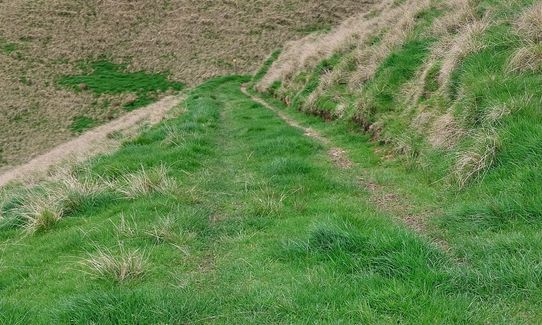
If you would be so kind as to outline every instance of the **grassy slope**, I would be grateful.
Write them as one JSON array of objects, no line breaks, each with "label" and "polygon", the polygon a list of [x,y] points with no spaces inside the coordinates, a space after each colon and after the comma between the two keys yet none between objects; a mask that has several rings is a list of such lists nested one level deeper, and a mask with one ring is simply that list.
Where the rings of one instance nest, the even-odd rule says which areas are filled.
[{"label": "grassy slope", "polygon": [[[478,15],[490,11],[492,23],[480,38],[483,48],[468,55],[460,61],[452,76],[451,98],[442,105],[441,93],[433,94],[417,103],[420,110],[443,109],[451,107],[455,115],[461,118],[469,134],[451,151],[432,148],[425,137],[412,128],[410,107],[404,104],[404,85],[414,77],[414,73],[428,54],[427,47],[418,45],[431,40],[426,34],[415,29],[401,47],[394,49],[380,66],[375,76],[364,85],[363,98],[356,92],[344,94],[339,86],[329,97],[353,103],[359,101],[367,103],[360,113],[354,104],[342,119],[325,124],[315,118],[303,118],[351,150],[357,150],[360,141],[356,135],[360,122],[365,129],[377,120],[382,130],[379,139],[388,144],[378,148],[380,152],[395,152],[395,158],[389,161],[382,161],[376,169],[371,169],[375,180],[379,183],[401,193],[420,211],[428,215],[433,236],[445,239],[457,256],[461,257],[469,265],[463,270],[468,276],[472,292],[499,302],[510,299],[526,310],[526,320],[535,324],[540,316],[535,311],[540,298],[539,288],[542,278],[539,262],[541,258],[542,207],[540,197],[542,189],[540,157],[542,153],[542,116],[539,109],[542,85],[541,72],[510,73],[508,64],[515,51],[524,44],[512,25],[521,13],[535,2],[531,1],[497,2],[480,1],[477,5]],[[464,188],[460,189],[449,177],[458,154],[466,150],[476,150],[474,143],[483,137],[488,130],[494,130],[498,145],[495,160]],[[288,93],[288,89],[270,90],[270,94],[293,97],[291,110],[299,110],[312,91]],[[483,117],[492,109],[499,107],[510,107],[511,113],[492,125],[487,125]],[[299,71],[299,80],[307,81],[304,89],[316,89],[320,75],[318,69],[311,71]],[[336,103],[325,106],[325,93],[317,105],[320,110],[336,109]],[[321,63],[337,62],[337,55],[347,59],[339,53]],[[316,72],[317,81],[302,76]],[[312,111],[317,115],[333,116],[333,112],[325,114],[319,111]],[[398,148],[406,142],[408,150]]]},{"label": "grassy slope", "polygon": [[58,0],[42,1],[14,0],[0,3],[0,167],[17,165],[42,152],[74,136],[73,129],[77,131],[82,127],[70,127],[74,120],[83,116],[102,122],[123,113],[122,106],[134,100],[117,94],[93,94],[89,92],[73,93],[63,87],[58,86],[56,81],[64,75],[78,75],[83,72],[79,65],[80,61],[90,62],[104,60],[128,65],[129,72],[170,73],[170,79],[194,86],[214,76],[236,73],[252,73],[268,53],[290,39],[328,28],[355,12],[369,10],[371,2],[352,0],[339,1],[297,0],[256,1],[249,0],[223,1],[209,0],[144,0],[123,2]]},{"label": "grassy slope", "polygon": [[[151,194],[126,201],[111,191],[87,202],[47,231],[22,238],[18,228],[1,229],[0,300],[0,322],[56,323],[332,323],[479,323],[520,322],[540,320],[538,278],[510,262],[508,270],[487,266],[502,259],[497,244],[489,255],[482,244],[475,252],[464,251],[465,264],[459,264],[423,239],[374,209],[369,202],[369,194],[357,183],[357,177],[368,169],[378,179],[399,184],[415,196],[414,205],[430,205],[436,198],[421,181],[417,183],[397,165],[382,166],[368,143],[368,138],[350,130],[342,123],[325,124],[318,119],[287,111],[293,116],[318,129],[349,150],[350,156],[360,165],[351,170],[337,170],[328,159],[325,148],[279,120],[274,114],[243,96],[238,89],[244,78],[230,77],[207,82],[193,91],[186,102],[187,112],[148,131],[113,155],[100,158],[90,163],[91,174],[114,180],[129,172],[166,165],[178,188],[173,195]],[[80,262],[99,247],[106,247],[120,255],[120,245],[124,250],[139,249],[148,257],[144,277],[121,283],[90,275]],[[156,242],[147,233],[169,216],[173,221],[163,241]],[[129,225],[120,226],[123,212]],[[467,232],[463,238],[476,238]]]}]

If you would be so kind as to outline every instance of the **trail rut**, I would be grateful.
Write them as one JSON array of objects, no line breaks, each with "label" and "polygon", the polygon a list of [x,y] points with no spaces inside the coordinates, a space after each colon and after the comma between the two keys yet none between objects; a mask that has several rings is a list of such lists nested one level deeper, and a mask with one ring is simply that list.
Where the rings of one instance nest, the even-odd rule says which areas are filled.
[{"label": "trail rut", "polygon": [[[383,186],[370,181],[369,175],[364,175],[358,178],[359,184],[371,194],[371,202],[382,211],[389,213],[395,216],[407,227],[413,231],[427,238],[434,244],[442,250],[446,252],[450,251],[449,244],[442,240],[428,236],[428,226],[425,214],[415,214],[411,213],[407,199],[396,193],[390,191]],[[328,155],[335,166],[341,169],[349,169],[355,165],[348,156],[347,151],[339,147],[333,145],[332,141],[322,135],[317,131],[311,128],[304,127],[272,105],[260,98],[249,93],[245,85],[241,87],[241,92],[266,108],[274,112],[283,120],[291,126],[303,130],[305,135],[317,140],[328,148]]]}]

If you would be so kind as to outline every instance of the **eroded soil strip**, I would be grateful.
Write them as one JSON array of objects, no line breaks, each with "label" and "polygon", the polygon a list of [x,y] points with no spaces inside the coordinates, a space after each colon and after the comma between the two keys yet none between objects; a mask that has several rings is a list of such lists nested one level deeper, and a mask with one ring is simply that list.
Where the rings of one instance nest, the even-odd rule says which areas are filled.
[{"label": "eroded soil strip", "polygon": [[0,175],[0,188],[13,181],[19,181],[34,182],[47,176],[47,172],[54,166],[67,162],[71,164],[81,162],[99,154],[110,152],[116,149],[120,146],[121,140],[115,138],[110,135],[116,132],[126,132],[144,122],[152,125],[161,121],[166,115],[168,111],[177,105],[182,101],[182,97],[178,96],[168,96],[157,102],[146,107],[138,109],[104,125],[95,128],[74,139],[64,143],[22,165],[16,167]]}]

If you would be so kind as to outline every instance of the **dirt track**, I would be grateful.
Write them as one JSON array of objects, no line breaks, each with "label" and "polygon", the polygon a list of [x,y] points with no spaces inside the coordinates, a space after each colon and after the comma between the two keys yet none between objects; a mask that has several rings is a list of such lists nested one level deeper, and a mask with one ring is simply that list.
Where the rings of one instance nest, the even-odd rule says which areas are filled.
[{"label": "dirt track", "polygon": [[93,156],[109,152],[116,149],[120,145],[121,141],[110,136],[113,132],[128,132],[135,127],[144,122],[152,125],[157,123],[163,119],[168,111],[180,103],[183,99],[178,96],[168,96],[157,102],[148,106],[129,113],[118,119],[93,129],[74,139],[62,144],[22,165],[10,169],[0,175],[0,188],[13,181],[21,181],[30,182],[38,180],[47,176],[47,172],[54,166],[60,165],[64,162],[76,163],[81,162]]}]

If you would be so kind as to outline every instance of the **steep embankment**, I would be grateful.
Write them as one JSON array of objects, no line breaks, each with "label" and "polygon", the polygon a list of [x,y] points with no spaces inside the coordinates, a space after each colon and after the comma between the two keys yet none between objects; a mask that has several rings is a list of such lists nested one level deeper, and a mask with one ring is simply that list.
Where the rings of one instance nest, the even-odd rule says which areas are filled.
[{"label": "steep embankment", "polygon": [[[40,1],[13,0],[0,2],[0,167],[17,165],[77,135],[80,129],[107,122],[127,112],[124,107],[144,106],[170,87],[165,81],[176,81],[193,86],[213,76],[235,73],[251,73],[268,52],[288,40],[314,31],[325,30],[354,12],[369,10],[370,2],[356,0],[338,1],[314,1],[190,0],[84,1],[62,0]],[[93,80],[66,84],[65,76],[95,75],[97,80],[111,86],[99,89],[90,86]],[[126,64],[115,69],[103,69],[105,65],[95,65],[103,61]]]}]

